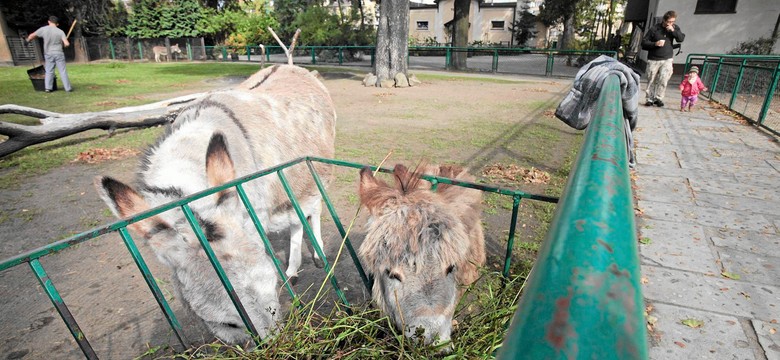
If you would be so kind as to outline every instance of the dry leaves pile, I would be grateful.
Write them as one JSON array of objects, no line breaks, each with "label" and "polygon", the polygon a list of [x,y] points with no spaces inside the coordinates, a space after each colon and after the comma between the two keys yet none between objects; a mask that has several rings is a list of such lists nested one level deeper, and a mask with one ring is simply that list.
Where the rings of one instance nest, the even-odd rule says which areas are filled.
[{"label": "dry leaves pile", "polygon": [[483,170],[483,175],[492,179],[501,179],[513,181],[521,181],[526,183],[541,184],[548,184],[550,180],[550,174],[533,167],[529,169],[513,165],[494,164],[486,167]]},{"label": "dry leaves pile", "polygon": [[71,162],[83,162],[92,164],[108,160],[118,160],[137,155],[141,152],[139,150],[123,148],[103,149],[105,148],[95,148],[79,153],[75,159]]}]

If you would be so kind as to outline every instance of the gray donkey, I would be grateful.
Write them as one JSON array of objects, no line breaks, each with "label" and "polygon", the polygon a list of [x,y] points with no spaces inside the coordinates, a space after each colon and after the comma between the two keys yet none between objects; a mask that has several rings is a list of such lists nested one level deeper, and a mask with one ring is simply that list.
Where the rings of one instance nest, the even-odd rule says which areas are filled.
[{"label": "gray donkey", "polygon": [[362,260],[374,278],[373,299],[378,305],[408,337],[416,337],[421,331],[425,344],[432,344],[436,338],[440,344],[450,340],[452,319],[456,305],[466,287],[478,278],[478,267],[485,263],[484,237],[480,218],[481,191],[441,183],[435,193],[430,190],[430,183],[420,179],[420,173],[468,181],[475,179],[460,168],[452,166],[430,166],[410,172],[403,165],[395,165],[394,174],[395,184],[391,186],[374,176],[367,167],[360,172],[359,192],[361,204],[369,211],[370,217],[367,232],[359,251]]},{"label": "gray donkey", "polygon": [[[159,141],[143,156],[136,190],[110,177],[98,177],[95,181],[98,192],[117,217],[127,217],[265,168],[306,155],[333,157],[336,115],[333,103],[325,86],[309,71],[293,65],[276,65],[258,72],[234,89],[215,93],[182,110]],[[279,317],[278,276],[259,236],[235,189],[229,189],[191,203],[191,207],[209,242],[260,335],[264,337],[273,332]],[[159,259],[172,270],[176,290],[187,306],[202,319],[215,336],[224,341],[234,343],[249,340],[246,329],[181,210],[172,210],[130,225],[133,230],[144,237]],[[291,241],[287,276],[295,276],[301,263],[302,224],[295,213],[278,178],[270,175],[245,183],[244,188],[261,222],[268,232],[290,230]],[[321,196],[306,166],[300,164],[285,170],[285,175],[313,229],[317,241],[322,244],[320,228]],[[330,181],[332,168],[319,164],[315,167],[326,184]]]}]

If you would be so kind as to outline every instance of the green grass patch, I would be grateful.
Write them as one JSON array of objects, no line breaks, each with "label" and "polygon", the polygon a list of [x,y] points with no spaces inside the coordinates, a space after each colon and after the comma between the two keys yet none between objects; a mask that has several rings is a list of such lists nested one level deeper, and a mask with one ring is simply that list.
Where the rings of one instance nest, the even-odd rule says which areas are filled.
[{"label": "green grass patch", "polygon": [[516,80],[512,80],[497,78],[492,78],[472,76],[454,75],[441,74],[425,73],[417,73],[416,75],[419,80],[424,81],[468,81],[481,82],[495,84],[508,84],[531,83],[528,81]]},{"label": "green grass patch", "polygon": [[[324,316],[311,312],[311,303],[300,310],[292,309],[279,333],[262,341],[260,346],[250,349],[215,342],[172,356],[177,359],[269,359],[314,358],[363,359],[391,358],[396,359],[479,359],[489,357],[500,347],[506,334],[509,322],[517,308],[517,304],[530,268],[521,269],[522,264],[513,268],[518,273],[507,280],[503,286],[500,273],[483,271],[482,278],[467,291],[456,308],[455,318],[457,322],[452,334],[453,342],[439,346],[427,346],[405,337],[394,327],[390,320],[376,309],[366,305],[353,307],[351,316],[344,309],[336,307],[330,314]],[[163,348],[151,347],[143,355],[150,357],[165,356]],[[440,353],[442,347],[450,345],[452,350],[448,353]]]}]

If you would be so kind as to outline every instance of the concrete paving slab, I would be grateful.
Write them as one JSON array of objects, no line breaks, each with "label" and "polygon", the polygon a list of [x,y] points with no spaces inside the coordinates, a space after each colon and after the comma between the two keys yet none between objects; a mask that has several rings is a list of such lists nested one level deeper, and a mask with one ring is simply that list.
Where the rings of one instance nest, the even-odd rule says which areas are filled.
[{"label": "concrete paving slab", "polygon": [[[636,170],[640,178],[648,175],[659,176],[667,176],[684,178],[699,177],[703,176],[716,181],[738,182],[737,177],[734,173],[722,171],[703,172],[699,170],[686,168],[686,169],[675,166],[643,164],[641,168]],[[637,191],[643,191],[640,187]]]},{"label": "concrete paving slab", "polygon": [[756,213],[776,216],[780,216],[780,204],[775,201],[762,200],[746,197],[736,197],[728,195],[723,195],[704,192],[697,192],[695,195],[695,203],[699,206],[728,209],[746,213]]},{"label": "concrete paving slab", "polygon": [[649,243],[640,245],[640,251],[642,263],[662,266],[682,270],[713,274],[717,274],[721,271],[717,264],[717,253],[711,250],[706,236],[702,226],[697,225],[655,220],[643,220],[640,235],[641,239],[649,239]]},{"label": "concrete paving slab", "polygon": [[752,324],[758,337],[758,341],[767,359],[768,360],[780,360],[780,319],[773,319],[774,322],[768,322],[753,320]]},{"label": "concrete paving slab", "polygon": [[636,177],[636,182],[638,189],[637,194],[640,199],[679,204],[694,205],[694,197],[690,187],[686,178],[664,176],[644,175]]},{"label": "concrete paving slab", "polygon": [[705,311],[727,315],[770,321],[777,318],[780,311],[780,287],[760,284],[755,284],[729,279],[719,275],[710,275],[643,264],[641,268],[642,276],[648,280],[643,289],[645,299],[651,303],[660,302]]},{"label": "concrete paving slab", "polygon": [[764,234],[756,232],[721,228],[718,229],[707,227],[704,230],[707,237],[715,246],[728,248],[756,254],[763,254],[774,257],[780,257],[780,236],[773,234]]},{"label": "concrete paving slab", "polygon": [[767,219],[764,215],[756,214],[747,217],[744,213],[734,211],[721,209],[700,207],[688,207],[681,205],[665,203],[653,201],[639,200],[637,205],[642,211],[644,215],[652,219],[672,221],[675,222],[692,223],[720,228],[749,230],[770,233],[775,233],[775,225]]},{"label": "concrete paving slab", "polygon": [[648,165],[659,166],[667,166],[680,167],[678,162],[676,153],[672,151],[649,151],[639,148],[636,151],[636,155],[637,167]]},{"label": "concrete paving slab", "polygon": [[[737,317],[715,314],[710,312],[695,310],[689,308],[659,303],[651,303],[652,309],[649,313],[656,321],[650,334],[651,338],[651,345],[649,349],[649,358],[658,360],[683,359],[754,359],[754,351],[750,346],[750,341]],[[702,321],[701,327],[693,328],[681,322],[688,319]]]},{"label": "concrete paving slab", "polygon": [[690,185],[694,192],[703,192],[740,197],[754,198],[759,200],[776,201],[780,208],[780,192],[778,189],[768,188],[759,184],[749,183],[723,182],[714,181],[700,178],[690,178]]},{"label": "concrete paving slab", "polygon": [[780,258],[776,257],[761,255],[749,252],[745,252],[728,248],[719,248],[717,252],[724,270],[731,273],[740,275],[741,280],[756,283],[771,285],[777,285],[780,280]]}]

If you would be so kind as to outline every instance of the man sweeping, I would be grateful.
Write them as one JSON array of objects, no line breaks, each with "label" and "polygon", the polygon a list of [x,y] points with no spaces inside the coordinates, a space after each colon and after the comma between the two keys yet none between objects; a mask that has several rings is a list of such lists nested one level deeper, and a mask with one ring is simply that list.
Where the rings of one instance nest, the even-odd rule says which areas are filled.
[{"label": "man sweeping", "polygon": [[40,28],[27,37],[28,42],[40,37],[43,41],[44,46],[45,72],[45,91],[48,93],[53,91],[54,85],[54,66],[56,65],[63,83],[64,88],[66,92],[71,92],[72,88],[67,73],[65,57],[63,46],[67,48],[70,44],[64,32],[58,28],[59,19],[55,16],[48,17],[48,25]]}]

